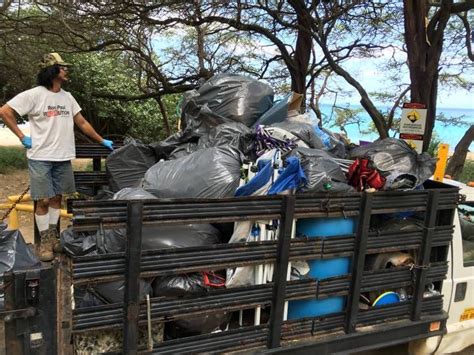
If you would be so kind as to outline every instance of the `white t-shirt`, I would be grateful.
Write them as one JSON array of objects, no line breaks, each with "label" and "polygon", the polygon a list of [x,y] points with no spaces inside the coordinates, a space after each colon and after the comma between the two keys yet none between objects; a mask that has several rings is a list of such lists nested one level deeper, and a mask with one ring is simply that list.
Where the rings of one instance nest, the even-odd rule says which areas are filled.
[{"label": "white t-shirt", "polygon": [[56,93],[49,90],[42,86],[38,86],[29,90],[22,92],[6,103],[21,116],[28,114],[32,143],[32,148],[27,150],[27,157],[32,160],[61,161],[71,160],[75,158],[74,122],[73,117],[82,110],[79,105],[69,92],[62,90]]}]

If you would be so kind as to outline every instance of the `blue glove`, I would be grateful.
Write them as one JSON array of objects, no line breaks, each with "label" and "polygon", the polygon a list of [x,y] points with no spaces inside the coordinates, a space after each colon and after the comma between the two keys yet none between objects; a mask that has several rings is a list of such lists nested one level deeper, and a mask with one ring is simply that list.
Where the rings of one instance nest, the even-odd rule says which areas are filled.
[{"label": "blue glove", "polygon": [[114,150],[113,145],[113,141],[108,140],[104,139],[103,140],[101,144],[106,147],[110,149],[110,150]]},{"label": "blue glove", "polygon": [[31,137],[27,136],[24,136],[21,140],[21,142],[26,149],[28,149],[32,148],[32,142]]}]

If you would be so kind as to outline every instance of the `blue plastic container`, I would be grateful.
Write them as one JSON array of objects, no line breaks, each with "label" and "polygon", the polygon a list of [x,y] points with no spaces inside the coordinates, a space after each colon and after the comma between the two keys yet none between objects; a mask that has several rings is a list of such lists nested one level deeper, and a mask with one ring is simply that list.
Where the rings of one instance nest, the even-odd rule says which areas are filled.
[{"label": "blue plastic container", "polygon": [[[302,234],[308,237],[324,237],[328,238],[336,236],[351,234],[355,232],[356,222],[354,218],[319,218],[315,219],[304,219],[297,221],[296,229],[298,234]],[[332,297],[322,300],[310,299],[291,301],[288,304],[288,319],[298,319],[306,317],[314,317],[343,311],[347,297]],[[350,272],[350,258],[336,258],[325,260],[312,260],[308,261],[310,269],[309,276],[313,278],[320,279],[343,275]]]}]

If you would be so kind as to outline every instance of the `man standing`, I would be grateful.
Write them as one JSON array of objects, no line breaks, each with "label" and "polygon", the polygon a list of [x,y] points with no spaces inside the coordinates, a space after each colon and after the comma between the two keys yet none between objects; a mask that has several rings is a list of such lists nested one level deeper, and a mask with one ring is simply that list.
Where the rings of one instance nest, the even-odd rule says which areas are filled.
[{"label": "man standing", "polygon": [[[75,192],[75,185],[71,162],[75,157],[74,123],[88,136],[95,141],[113,150],[113,142],[102,138],[85,119],[80,112],[81,108],[71,94],[60,87],[68,81],[68,69],[70,65],[62,60],[59,54],[51,53],[44,56],[40,64],[41,69],[37,77],[38,86],[17,95],[0,108],[0,117],[27,149],[27,154],[32,198],[37,202],[35,214],[35,219],[41,238],[39,252],[41,261],[49,261],[53,259],[53,247],[58,238],[56,228],[59,218],[62,195]],[[25,135],[16,124],[16,114],[21,116],[28,115],[31,132],[31,137]]]}]

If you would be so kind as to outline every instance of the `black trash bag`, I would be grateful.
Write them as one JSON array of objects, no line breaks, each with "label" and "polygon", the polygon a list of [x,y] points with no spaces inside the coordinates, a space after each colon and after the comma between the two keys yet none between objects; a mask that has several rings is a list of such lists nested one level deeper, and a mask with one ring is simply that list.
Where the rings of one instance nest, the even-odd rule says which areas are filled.
[{"label": "black trash bag", "polygon": [[143,188],[153,190],[154,195],[160,198],[218,198],[234,196],[235,191],[239,185],[242,156],[240,152],[234,148],[230,147],[214,147],[197,151],[189,155],[176,160],[166,161],[161,161],[156,164],[147,171],[143,185]]},{"label": "black trash bag", "polygon": [[74,233],[72,227],[69,227],[60,233],[60,243],[65,253],[71,256],[76,256],[91,255],[96,254],[97,245],[96,244],[95,234],[87,232],[80,232]]},{"label": "black trash bag", "polygon": [[198,144],[196,143],[185,143],[180,145],[172,151],[169,155],[168,159],[178,159],[182,157],[186,156],[198,150]]},{"label": "black trash bag", "polygon": [[200,137],[196,132],[192,132],[189,130],[185,132],[181,131],[170,136],[164,140],[160,142],[154,142],[149,145],[154,151],[155,156],[157,161],[163,159],[168,160],[172,152],[184,144],[191,143],[197,144]]},{"label": "black trash bag", "polygon": [[152,283],[153,294],[157,297],[165,296],[166,297],[182,297],[188,294],[201,295],[206,293],[207,289],[203,281],[203,275],[200,273],[188,273],[190,274],[185,274],[161,277],[157,277]]},{"label": "black trash bag", "polygon": [[253,148],[255,134],[248,127],[241,123],[237,122],[233,122],[229,123],[223,123],[211,129],[209,133],[201,137],[198,144],[198,149],[202,149],[220,146],[230,146],[237,149],[246,155],[248,155]]},{"label": "black trash bag", "polygon": [[109,185],[112,191],[116,192],[127,187],[138,187],[144,175],[148,169],[156,163],[155,153],[151,147],[143,144],[133,141],[112,152],[106,159],[106,169],[109,180]]},{"label": "black trash bag", "polygon": [[221,237],[221,242],[224,243],[228,243],[231,237],[234,232],[234,222],[231,222],[227,223],[213,223],[212,226],[216,228],[220,233]]},{"label": "black trash bag", "polygon": [[182,105],[182,117],[183,130],[190,129],[197,132],[207,132],[211,128],[223,123],[234,121],[242,123],[250,128],[258,118],[272,106],[274,93],[272,88],[268,85],[260,81],[251,78],[233,74],[221,74],[213,77],[206,82],[198,89],[186,93]]},{"label": "black trash bag", "polygon": [[223,330],[222,328],[229,322],[231,315],[230,313],[216,311],[215,313],[209,314],[204,314],[191,318],[179,320],[172,322],[171,327],[175,326],[175,334],[178,334],[178,337],[183,337],[210,333],[216,330]]},{"label": "black trash bag", "polygon": [[319,149],[297,148],[291,154],[298,157],[307,178],[307,184],[300,190],[306,192],[355,192],[354,188],[347,184],[346,176],[339,165],[330,154],[323,150]]},{"label": "black trash bag", "polygon": [[285,121],[279,123],[273,124],[270,126],[281,128],[285,130],[290,132],[299,138],[309,146],[310,148],[323,149],[325,148],[325,146],[320,138],[316,135],[312,124],[303,122],[291,121]]},{"label": "black trash bag", "polygon": [[[75,287],[74,292],[75,305],[78,308],[90,307],[100,305],[116,303],[122,303],[124,299],[125,281],[113,281],[115,282],[102,283],[94,285],[90,285],[83,287]],[[152,290],[150,282],[142,280],[139,281],[139,289],[140,299],[144,300],[147,294],[151,295]]]},{"label": "black trash bag", "polygon": [[428,153],[419,154],[408,145],[405,141],[394,138],[386,138],[370,144],[358,147],[351,150],[350,157],[354,159],[359,158],[368,158],[374,166],[386,179],[384,190],[404,189],[413,189],[422,184],[433,175],[436,164],[436,159],[431,157]]},{"label": "black trash bag", "polygon": [[100,232],[100,231],[93,233],[86,232],[74,233],[71,226],[62,232],[60,236],[60,242],[65,253],[72,256],[78,256],[104,254],[108,253],[121,252],[125,251],[126,239],[126,229],[107,229]]},{"label": "black trash bag", "polygon": [[[186,137],[200,137],[208,133],[213,128],[221,124],[234,122],[230,119],[219,115],[215,113],[205,104],[201,106],[194,101],[187,102],[187,96],[185,93],[185,98],[183,102],[186,106],[182,108],[181,120],[182,140]],[[189,138],[187,141],[191,141]]]},{"label": "black trash bag", "polygon": [[84,286],[74,286],[74,298],[75,308],[81,308],[99,306],[107,303],[97,295],[95,290],[88,292],[88,288]]},{"label": "black trash bag", "polygon": [[217,244],[221,242],[221,234],[218,229],[209,224],[185,224],[183,225],[176,225],[170,226],[164,225],[160,226],[144,225],[142,232],[142,247],[144,250],[153,249],[180,248],[187,247],[195,247],[207,245]]},{"label": "black trash bag", "polygon": [[129,187],[131,188],[126,188],[122,189],[113,195],[113,200],[127,200],[148,199],[156,199],[156,196],[155,196],[149,192],[140,187],[133,188]]},{"label": "black trash bag", "polygon": [[[205,294],[211,287],[205,284],[204,277],[204,273],[192,273],[186,274],[156,278],[152,283],[153,293],[156,298],[161,296],[179,299],[191,295],[196,296]],[[177,333],[172,337],[189,336],[210,333],[229,321],[230,316],[225,312],[215,312],[214,314],[202,315],[198,317],[174,321],[170,326]]]},{"label": "black trash bag", "polygon": [[9,271],[22,270],[41,267],[41,263],[34,253],[28,246],[24,240],[20,230],[6,230],[7,226],[6,224],[0,223],[0,309],[4,308],[3,276],[4,273]]},{"label": "black trash bag", "polygon": [[35,254],[28,246],[19,230],[7,230],[7,225],[0,223],[0,275],[6,272],[14,270],[23,270],[41,266],[41,263]]},{"label": "black trash bag", "polygon": [[[167,226],[143,225],[142,234],[142,250],[186,247],[190,247],[216,244],[221,242],[221,234],[218,229],[209,224],[184,224],[186,225]],[[126,245],[126,229],[103,230],[103,232],[89,233],[73,233],[71,227],[61,232],[61,243],[66,253],[72,256],[95,255],[116,252],[124,252]]]}]

